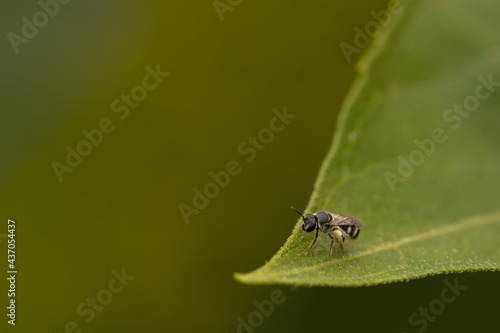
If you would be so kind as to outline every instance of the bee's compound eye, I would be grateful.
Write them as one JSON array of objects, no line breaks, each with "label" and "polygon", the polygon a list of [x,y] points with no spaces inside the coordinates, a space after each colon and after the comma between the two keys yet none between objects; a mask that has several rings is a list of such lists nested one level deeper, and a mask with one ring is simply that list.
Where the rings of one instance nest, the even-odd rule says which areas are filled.
[{"label": "bee's compound eye", "polygon": [[310,232],[316,229],[316,222],[315,217],[310,214],[307,214],[304,218],[303,220],[302,229],[307,232]]},{"label": "bee's compound eye", "polygon": [[303,231],[307,231],[308,227],[308,224],[307,226],[306,221],[303,221],[302,226]]}]

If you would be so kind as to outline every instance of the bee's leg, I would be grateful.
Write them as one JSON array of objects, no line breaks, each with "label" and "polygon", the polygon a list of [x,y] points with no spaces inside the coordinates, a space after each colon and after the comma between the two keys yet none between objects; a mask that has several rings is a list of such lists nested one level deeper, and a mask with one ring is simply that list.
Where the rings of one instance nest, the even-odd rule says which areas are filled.
[{"label": "bee's leg", "polygon": [[343,244],[345,240],[345,236],[340,229],[335,229],[333,232],[335,238],[337,238],[337,240],[342,251],[345,255],[345,251],[343,247]]},{"label": "bee's leg", "polygon": [[316,229],[316,234],[315,238],[312,242],[307,251],[306,254],[308,254],[311,249],[314,245],[318,237],[318,233],[319,229]]},{"label": "bee's leg", "polygon": [[345,236],[343,234],[341,237],[341,241],[339,241],[339,244],[341,249],[344,254],[346,253],[343,247],[343,244],[345,240]]},{"label": "bee's leg", "polygon": [[329,251],[329,258],[328,260],[330,261],[331,256],[334,243],[335,239],[331,234],[330,234],[327,235],[331,238],[331,241]]}]

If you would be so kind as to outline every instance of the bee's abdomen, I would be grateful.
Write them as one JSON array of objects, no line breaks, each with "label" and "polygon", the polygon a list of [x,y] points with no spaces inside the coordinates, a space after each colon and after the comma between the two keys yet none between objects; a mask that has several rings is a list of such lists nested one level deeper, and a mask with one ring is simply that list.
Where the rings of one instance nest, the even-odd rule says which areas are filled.
[{"label": "bee's abdomen", "polygon": [[343,225],[339,227],[348,235],[353,239],[355,239],[358,237],[360,230],[360,229],[358,226],[354,225]]}]

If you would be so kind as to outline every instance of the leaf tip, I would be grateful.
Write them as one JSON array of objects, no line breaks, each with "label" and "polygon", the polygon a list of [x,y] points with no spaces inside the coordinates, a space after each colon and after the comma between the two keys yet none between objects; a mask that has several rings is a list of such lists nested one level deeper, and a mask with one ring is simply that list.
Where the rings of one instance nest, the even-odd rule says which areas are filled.
[{"label": "leaf tip", "polygon": [[233,272],[233,278],[237,281],[241,283],[247,284],[248,283],[248,279],[247,278],[248,274],[244,273],[235,272],[234,274]]}]

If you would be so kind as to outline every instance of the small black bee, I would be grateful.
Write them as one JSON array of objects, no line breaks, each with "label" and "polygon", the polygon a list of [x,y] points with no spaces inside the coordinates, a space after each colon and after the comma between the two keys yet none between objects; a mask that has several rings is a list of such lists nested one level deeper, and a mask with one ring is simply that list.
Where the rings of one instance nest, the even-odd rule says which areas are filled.
[{"label": "small black bee", "polygon": [[346,236],[354,240],[358,237],[360,230],[364,225],[358,220],[350,216],[339,214],[335,214],[324,211],[319,211],[313,214],[308,214],[304,215],[298,211],[292,206],[291,208],[300,215],[301,215],[303,220],[302,229],[307,232],[311,232],[316,229],[316,236],[307,250],[306,254],[309,252],[315,243],[318,237],[318,232],[320,229],[323,233],[327,233],[331,240],[329,252],[329,261],[331,257],[333,246],[335,239],[339,243],[341,250],[345,253],[343,246]]}]

